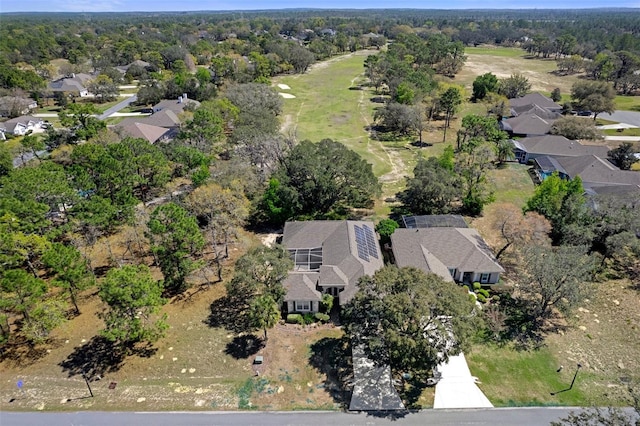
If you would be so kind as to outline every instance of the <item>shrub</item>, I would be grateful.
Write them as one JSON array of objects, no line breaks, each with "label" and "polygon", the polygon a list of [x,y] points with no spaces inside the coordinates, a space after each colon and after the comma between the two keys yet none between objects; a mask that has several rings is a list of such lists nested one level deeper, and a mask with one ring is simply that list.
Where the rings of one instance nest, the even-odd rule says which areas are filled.
[{"label": "shrub", "polygon": [[469,300],[474,303],[477,301],[477,296],[473,293],[468,293]]},{"label": "shrub", "polygon": [[497,303],[498,302],[500,301],[500,296],[496,295],[494,295],[491,300]]},{"label": "shrub", "polygon": [[332,295],[328,294],[324,294],[321,301],[320,306],[321,304],[321,310],[326,313],[330,312],[333,306],[334,301],[334,297]]},{"label": "shrub", "polygon": [[316,320],[323,323],[328,321],[330,317],[326,314],[318,312],[314,316]]},{"label": "shrub", "polygon": [[477,294],[476,296],[478,301],[482,303],[486,303],[486,299],[484,295],[482,294]]},{"label": "shrub", "polygon": [[470,291],[469,286],[465,285],[463,285],[463,289],[464,289],[468,292]]},{"label": "shrub", "polygon": [[482,288],[480,283],[479,282],[475,282],[474,281],[473,286],[474,291],[480,290]]},{"label": "shrub", "polygon": [[315,322],[315,318],[314,314],[308,313],[307,313],[302,316],[303,320],[303,323],[306,325],[311,324]]},{"label": "shrub", "polygon": [[301,314],[288,314],[286,320],[287,323],[294,324],[299,324],[301,325],[305,323]]},{"label": "shrub", "polygon": [[485,289],[480,289],[476,292],[482,295],[486,298],[489,298],[490,296],[489,291]]}]

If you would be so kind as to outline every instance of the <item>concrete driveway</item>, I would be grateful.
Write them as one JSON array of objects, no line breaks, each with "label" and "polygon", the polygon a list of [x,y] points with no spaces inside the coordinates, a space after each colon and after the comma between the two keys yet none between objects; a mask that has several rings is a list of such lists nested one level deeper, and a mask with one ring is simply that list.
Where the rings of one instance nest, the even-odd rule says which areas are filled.
[{"label": "concrete driveway", "polygon": [[477,379],[471,375],[464,354],[450,357],[447,363],[438,366],[438,370],[441,374],[441,379],[436,385],[434,404],[433,409],[475,408],[489,408],[494,407],[476,384]]}]

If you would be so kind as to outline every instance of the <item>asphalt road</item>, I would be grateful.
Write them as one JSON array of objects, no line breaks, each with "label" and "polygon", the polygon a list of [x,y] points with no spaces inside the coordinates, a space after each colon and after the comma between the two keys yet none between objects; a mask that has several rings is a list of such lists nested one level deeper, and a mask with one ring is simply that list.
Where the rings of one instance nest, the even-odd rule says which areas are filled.
[{"label": "asphalt road", "polygon": [[404,416],[387,417],[361,413],[356,414],[337,412],[155,412],[151,413],[137,412],[70,412],[66,413],[24,412],[0,412],[0,425],[5,426],[48,426],[71,425],[76,426],[85,425],[96,426],[151,425],[155,426],[172,425],[207,425],[244,426],[248,425],[265,426],[277,426],[300,425],[309,426],[368,425],[425,425],[430,424],[444,426],[452,425],[497,426],[531,426],[548,425],[552,421],[566,416],[571,409],[567,408],[548,408],[537,407],[529,408],[478,409],[456,410],[426,410],[414,413],[409,413]]},{"label": "asphalt road", "polygon": [[137,100],[137,94],[127,98],[115,105],[105,111],[100,115],[98,117],[99,120],[104,120],[112,114],[117,112],[126,107]]},{"label": "asphalt road", "polygon": [[624,123],[631,124],[640,127],[640,112],[628,111],[616,111],[612,114],[602,113],[598,115],[598,118]]}]

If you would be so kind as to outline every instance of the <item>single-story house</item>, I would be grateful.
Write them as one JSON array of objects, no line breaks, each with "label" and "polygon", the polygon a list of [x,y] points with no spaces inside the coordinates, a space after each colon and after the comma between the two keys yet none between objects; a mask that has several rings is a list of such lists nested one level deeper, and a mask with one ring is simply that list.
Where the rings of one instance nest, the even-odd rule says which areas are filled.
[{"label": "single-story house", "polygon": [[544,156],[534,159],[534,169],[542,181],[556,171],[560,177],[566,179],[572,179],[579,175],[584,186],[590,188],[596,192],[601,188],[609,186],[620,187],[616,190],[600,190],[602,193],[607,192],[626,192],[626,190],[635,192],[637,187],[640,186],[640,173],[633,171],[625,171],[620,169],[607,160],[594,155],[587,155],[576,157],[558,157]]},{"label": "single-story house", "polygon": [[507,132],[512,136],[537,136],[544,135],[549,133],[553,124],[560,116],[560,114],[545,110],[537,106],[533,106],[530,110],[520,115],[500,121],[500,129]]},{"label": "single-story house", "polygon": [[125,125],[119,124],[114,127],[117,133],[124,137],[129,136],[129,137],[145,139],[150,143],[160,142],[168,140],[172,138],[176,132],[175,129],[171,129],[139,122],[133,122],[135,123],[123,124]]},{"label": "single-story house", "polygon": [[165,109],[148,116],[138,117],[129,117],[122,121],[117,125],[120,127],[125,127],[140,123],[152,126],[165,128],[168,129],[175,129],[179,128],[181,121],[175,112],[170,109]]},{"label": "single-story house", "polygon": [[287,291],[285,298],[285,311],[290,312],[314,313],[318,312],[323,294],[329,294],[335,297],[338,304],[343,304],[351,300],[357,291],[357,281],[364,275],[372,275],[383,266],[383,258],[374,229],[373,223],[369,221],[294,221],[285,223],[282,244],[289,252],[294,263],[294,268],[283,283]]},{"label": "single-story house", "polygon": [[44,122],[42,119],[31,116],[20,116],[0,123],[0,128],[2,133],[9,133],[18,136],[22,136],[31,131],[37,133],[44,130],[43,126]]},{"label": "single-story house", "polygon": [[602,158],[607,158],[609,148],[605,146],[587,145],[583,145],[576,141],[567,139],[563,136],[555,135],[546,135],[542,136],[529,137],[517,140],[509,140],[513,146],[515,158],[522,164],[526,164],[536,158],[545,155],[556,157],[571,157],[589,155],[595,155]]},{"label": "single-story house", "polygon": [[509,99],[511,116],[518,116],[530,110],[535,106],[548,111],[558,113],[562,113],[562,106],[558,104],[551,99],[537,92],[521,96],[523,97]]},{"label": "single-story house", "polygon": [[140,60],[135,60],[129,64],[121,66],[116,66],[115,68],[123,74],[125,74],[131,66],[138,66],[142,68],[146,69],[152,65],[148,62]]},{"label": "single-story house", "polygon": [[81,73],[73,74],[69,77],[62,78],[58,80],[51,82],[48,87],[51,92],[61,92],[67,95],[70,95],[78,97],[87,97],[91,95],[86,87],[90,81],[94,79],[95,77],[89,74]]},{"label": "single-story house", "polygon": [[415,267],[429,273],[434,273],[446,280],[469,284],[475,282],[479,282],[484,285],[494,284],[498,282],[501,274],[504,270],[497,261],[490,248],[475,229],[469,228],[443,227],[429,227],[412,229],[402,228],[396,229],[391,238],[392,249],[396,264],[400,267]]},{"label": "single-story house", "polygon": [[0,99],[0,116],[5,117],[25,115],[29,114],[30,111],[38,107],[38,105],[36,101],[30,98],[26,98],[17,96],[2,96]]},{"label": "single-story house", "polygon": [[172,111],[176,114],[182,113],[186,107],[190,107],[195,108],[199,106],[200,102],[194,100],[188,99],[187,94],[185,93],[176,100],[162,100],[157,104],[153,106],[154,115],[157,112],[169,110]]}]

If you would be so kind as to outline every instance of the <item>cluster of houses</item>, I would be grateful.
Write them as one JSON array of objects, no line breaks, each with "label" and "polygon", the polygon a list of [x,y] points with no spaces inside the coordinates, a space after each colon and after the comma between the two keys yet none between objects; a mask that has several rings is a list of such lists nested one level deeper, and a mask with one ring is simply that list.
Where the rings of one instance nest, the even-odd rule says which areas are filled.
[{"label": "cluster of houses", "polygon": [[588,145],[560,136],[549,134],[552,125],[559,118],[562,107],[543,95],[535,92],[509,101],[511,117],[501,121],[500,128],[510,134],[516,160],[522,164],[533,164],[533,177],[538,183],[555,173],[565,179],[572,179],[580,175],[587,195],[623,194],[640,194],[640,173],[632,171],[623,171],[608,161],[608,147],[599,145]]},{"label": "cluster of houses", "polygon": [[[338,305],[349,302],[358,290],[357,283],[361,276],[372,275],[385,264],[372,221],[340,221],[292,221],[285,224],[282,241],[283,246],[288,250],[295,265],[284,282],[287,293],[285,297],[285,308],[286,312],[309,313],[318,312],[323,294],[333,295]],[[411,266],[429,273],[434,273],[448,281],[469,284],[476,282],[489,285],[497,283],[503,270],[488,246],[476,230],[469,228],[461,216],[445,215],[403,217],[403,227],[396,230],[391,236],[391,246],[393,261],[400,267]]]}]

